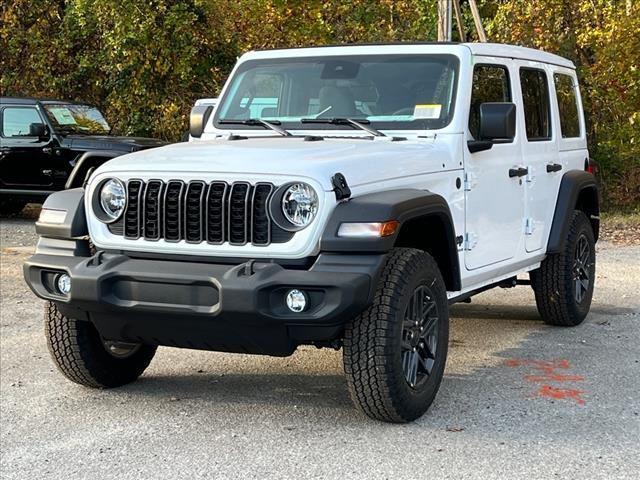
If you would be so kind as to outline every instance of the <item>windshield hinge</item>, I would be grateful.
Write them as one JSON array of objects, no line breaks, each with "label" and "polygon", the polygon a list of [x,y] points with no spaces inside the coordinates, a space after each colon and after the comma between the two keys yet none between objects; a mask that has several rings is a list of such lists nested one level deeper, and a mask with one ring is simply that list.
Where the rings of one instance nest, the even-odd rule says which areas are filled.
[{"label": "windshield hinge", "polygon": [[346,179],[342,173],[336,173],[331,179],[332,184],[334,188],[333,190],[335,193],[337,201],[341,201],[350,198],[351,194],[351,191],[346,180]]}]

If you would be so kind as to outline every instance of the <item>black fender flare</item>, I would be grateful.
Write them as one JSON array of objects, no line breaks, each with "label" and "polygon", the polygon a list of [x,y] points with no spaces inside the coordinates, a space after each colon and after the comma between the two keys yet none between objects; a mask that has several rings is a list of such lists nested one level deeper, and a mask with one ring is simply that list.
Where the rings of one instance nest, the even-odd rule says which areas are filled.
[{"label": "black fender flare", "polygon": [[69,176],[65,185],[65,189],[70,189],[76,187],[83,187],[87,179],[87,174],[90,168],[97,166],[96,158],[100,158],[106,161],[130,152],[107,150],[97,150],[95,151],[88,151],[81,155]]},{"label": "black fender flare", "polygon": [[593,174],[580,170],[572,170],[563,175],[558,192],[556,205],[547,246],[547,253],[557,253],[563,250],[568,233],[571,218],[575,209],[584,210],[592,225],[596,242],[599,234],[599,195],[597,183]]},{"label": "black fender flare", "polygon": [[[409,221],[426,217],[438,217],[444,227],[444,232],[448,259],[451,275],[450,290],[460,290],[460,270],[454,225],[448,202],[441,196],[427,190],[405,188],[371,193],[352,198],[346,202],[339,203],[331,215],[321,238],[320,252],[379,253],[387,253],[395,246],[403,226]],[[393,235],[380,238],[342,238],[337,236],[340,225],[347,222],[384,222],[396,220],[401,224]]]},{"label": "black fender flare", "polygon": [[84,203],[84,188],[73,188],[75,189],[64,190],[53,193],[47,197],[42,207],[43,211],[47,209],[62,211],[66,212],[65,217],[62,223],[48,223],[41,221],[42,215],[35,224],[36,233],[41,236],[64,239],[77,239],[88,235],[88,229],[86,219]]}]

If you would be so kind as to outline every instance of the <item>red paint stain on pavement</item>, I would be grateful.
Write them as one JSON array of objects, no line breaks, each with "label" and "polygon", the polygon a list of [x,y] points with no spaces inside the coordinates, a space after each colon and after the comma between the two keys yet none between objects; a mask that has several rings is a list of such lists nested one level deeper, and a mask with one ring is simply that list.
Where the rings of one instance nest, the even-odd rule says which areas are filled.
[{"label": "red paint stain on pavement", "polygon": [[585,405],[585,401],[581,396],[585,391],[574,389],[566,389],[556,388],[549,385],[542,385],[536,394],[537,396],[549,398],[559,400],[567,400],[565,399],[573,400],[579,405]]},{"label": "red paint stain on pavement", "polygon": [[580,396],[585,392],[581,390],[558,388],[552,386],[547,383],[559,382],[575,382],[584,381],[584,376],[580,375],[574,375],[561,372],[571,368],[568,360],[563,359],[548,361],[529,359],[519,359],[516,358],[504,360],[504,365],[511,368],[523,367],[527,367],[534,370],[537,374],[532,374],[524,375],[524,379],[529,382],[538,383],[542,384],[536,394],[536,396],[555,399],[570,399],[575,401],[579,405],[584,405],[586,401]]}]

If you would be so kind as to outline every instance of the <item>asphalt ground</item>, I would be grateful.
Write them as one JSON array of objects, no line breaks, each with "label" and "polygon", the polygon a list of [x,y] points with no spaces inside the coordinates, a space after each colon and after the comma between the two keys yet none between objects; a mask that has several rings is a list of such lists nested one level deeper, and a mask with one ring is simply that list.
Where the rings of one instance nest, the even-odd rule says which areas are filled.
[{"label": "asphalt ground", "polygon": [[538,319],[531,288],[497,289],[474,297],[472,303],[453,306],[448,366],[439,394],[427,415],[409,425],[380,424],[359,414],[351,405],[342,371],[341,352],[303,348],[287,359],[160,348],[150,367],[137,383],[114,390],[90,390],[63,379],[49,358],[43,333],[43,302],[34,296],[23,281],[21,267],[36,243],[32,218],[0,219],[0,224],[0,477],[4,479],[229,479],[384,478],[579,479],[638,479],[640,470],[640,302],[637,293],[640,282],[640,246],[618,246],[605,242],[598,243],[597,285],[592,310],[585,322],[577,328],[549,328]]}]

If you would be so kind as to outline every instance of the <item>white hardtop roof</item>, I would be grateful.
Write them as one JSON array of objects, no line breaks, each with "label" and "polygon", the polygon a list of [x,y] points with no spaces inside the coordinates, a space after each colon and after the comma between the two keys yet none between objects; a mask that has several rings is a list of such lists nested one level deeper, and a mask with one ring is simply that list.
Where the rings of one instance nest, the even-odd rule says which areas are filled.
[{"label": "white hardtop roof", "polygon": [[574,69],[573,62],[557,55],[534,49],[512,45],[493,43],[400,43],[356,45],[328,46],[307,47],[286,49],[251,51],[241,56],[242,60],[277,58],[344,55],[391,54],[450,53],[459,53],[461,49],[468,49],[474,55],[513,58],[551,64]]}]

